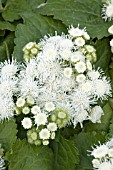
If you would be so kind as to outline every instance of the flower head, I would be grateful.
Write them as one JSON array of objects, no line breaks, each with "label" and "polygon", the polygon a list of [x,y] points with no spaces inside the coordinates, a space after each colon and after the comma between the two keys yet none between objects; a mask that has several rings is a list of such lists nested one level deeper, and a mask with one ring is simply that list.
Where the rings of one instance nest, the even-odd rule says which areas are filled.
[{"label": "flower head", "polygon": [[21,121],[23,122],[21,122],[23,127],[25,128],[23,129],[30,129],[32,126],[32,120],[30,118],[26,117]]},{"label": "flower head", "polygon": [[103,6],[102,11],[102,17],[105,21],[109,20],[110,22],[113,18],[113,1],[112,0],[108,0]]},{"label": "flower head", "polygon": [[50,137],[50,131],[46,128],[42,129],[39,133],[39,135],[40,139],[44,139],[43,140],[51,138]]}]

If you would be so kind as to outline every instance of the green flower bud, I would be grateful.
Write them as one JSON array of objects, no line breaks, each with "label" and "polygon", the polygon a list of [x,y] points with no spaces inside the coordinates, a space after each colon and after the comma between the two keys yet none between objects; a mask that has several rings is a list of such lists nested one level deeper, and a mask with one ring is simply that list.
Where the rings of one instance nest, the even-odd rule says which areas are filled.
[{"label": "green flower bud", "polygon": [[40,146],[41,144],[41,140],[37,140],[33,143],[37,146]]},{"label": "green flower bud", "polygon": [[58,113],[58,118],[62,119],[66,118],[66,113],[62,111]]},{"label": "green flower bud", "polygon": [[33,144],[33,139],[29,137],[28,139],[28,143]]},{"label": "green flower bud", "polygon": [[53,114],[51,116],[51,121],[55,122],[57,117],[55,116],[57,115]]},{"label": "green flower bud", "polygon": [[31,134],[31,138],[34,140],[38,139],[37,138],[37,134],[38,133],[34,132]]}]

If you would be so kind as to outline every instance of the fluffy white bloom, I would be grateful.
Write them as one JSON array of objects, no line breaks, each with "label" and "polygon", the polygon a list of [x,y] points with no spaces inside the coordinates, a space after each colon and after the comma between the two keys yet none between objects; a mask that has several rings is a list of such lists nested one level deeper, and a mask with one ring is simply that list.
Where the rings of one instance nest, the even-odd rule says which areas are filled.
[{"label": "fluffy white bloom", "polygon": [[19,69],[18,70],[18,65],[16,61],[17,60],[12,59],[12,63],[10,60],[6,61],[5,62],[0,64],[0,67],[1,73],[0,73],[2,77],[7,78],[5,77],[10,77],[10,78],[14,77],[17,72]]},{"label": "fluffy white bloom", "polygon": [[46,128],[42,129],[39,133],[39,135],[40,139],[44,139],[43,140],[51,138],[50,137],[50,131]]},{"label": "fluffy white bloom", "polygon": [[95,157],[96,158],[102,159],[101,158],[106,156],[109,152],[109,148],[104,144],[99,146],[98,146],[92,151],[91,155]]},{"label": "fluffy white bloom", "polygon": [[113,148],[112,148],[110,149],[109,150],[109,154],[108,152],[109,157],[112,157],[113,159]]},{"label": "fluffy white bloom", "polygon": [[86,70],[86,66],[84,62],[81,61],[79,62],[76,64],[75,63],[75,68],[78,73],[82,73]]},{"label": "fluffy white bloom", "polygon": [[38,114],[34,116],[35,122],[35,123],[37,126],[37,127],[41,125],[45,125],[47,122],[47,115],[44,113],[38,113]]},{"label": "fluffy white bloom", "polygon": [[68,49],[65,49],[61,51],[60,54],[63,59],[69,61],[70,57],[74,54]]},{"label": "fluffy white bloom", "polygon": [[50,102],[47,102],[45,105],[46,110],[49,112],[53,111],[54,109],[55,111],[55,107],[54,103]]},{"label": "fluffy white bloom", "polygon": [[41,110],[39,106],[36,105],[31,108],[31,113],[33,113],[35,115],[42,112],[41,111]]},{"label": "fluffy white bloom", "polygon": [[30,59],[30,62],[27,62],[26,65],[24,76],[26,75],[26,77],[28,77],[32,78],[32,79],[36,77],[37,73],[37,64],[36,59]]},{"label": "fluffy white bloom", "polygon": [[91,80],[95,80],[99,78],[100,77],[100,73],[97,69],[96,71],[94,70],[90,71],[89,71],[87,75],[88,75],[88,76]]},{"label": "fluffy white bloom", "polygon": [[79,47],[83,47],[85,44],[85,40],[81,37],[79,37],[75,39],[75,44]]},{"label": "fluffy white bloom", "polygon": [[85,56],[79,51],[76,51],[76,53],[75,51],[71,57],[71,61],[75,63],[79,61],[84,61],[85,60]]},{"label": "fluffy white bloom", "polygon": [[99,170],[113,170],[113,164],[107,161],[102,163],[101,163],[98,169]]},{"label": "fluffy white bloom", "polygon": [[102,18],[106,20],[104,21],[111,20],[113,19],[113,1],[111,0],[107,0],[109,1],[105,4],[104,5],[102,9]]},{"label": "fluffy white bloom", "polygon": [[35,104],[33,103],[35,102],[33,97],[29,96],[27,98],[27,104],[31,105]]},{"label": "fluffy white bloom", "polygon": [[66,68],[64,68],[64,76],[68,78],[70,78],[72,74],[72,68],[68,67]]},{"label": "fluffy white bloom", "polygon": [[92,162],[94,168],[99,168],[100,164],[101,164],[99,160],[97,159],[93,159]]},{"label": "fluffy white bloom", "polygon": [[59,46],[62,50],[62,48],[65,49],[71,49],[73,47],[73,43],[71,39],[70,39],[64,38],[66,39],[62,39],[59,43]]},{"label": "fluffy white bloom", "polygon": [[25,99],[21,97],[17,99],[16,103],[17,107],[23,107],[25,104]]},{"label": "fluffy white bloom", "polygon": [[84,83],[83,83],[81,87],[84,92],[90,92],[91,94],[92,90],[92,83],[89,79],[89,81],[87,81]]},{"label": "fluffy white bloom", "polygon": [[53,132],[57,130],[57,124],[53,122],[52,122],[48,124],[47,127],[49,131],[53,131]]},{"label": "fluffy white bloom", "polygon": [[21,121],[23,127],[25,128],[23,129],[30,129],[32,126],[32,120],[30,118],[26,117]]},{"label": "fluffy white bloom", "polygon": [[92,108],[90,116],[90,120],[94,123],[98,122],[98,123],[102,122],[100,121],[101,117],[104,113],[101,107],[100,106],[96,106]]},{"label": "fluffy white bloom", "polygon": [[113,25],[108,28],[108,32],[111,34],[113,34]]},{"label": "fluffy white bloom", "polygon": [[0,170],[5,170],[6,168],[5,169],[5,164],[4,159],[0,157]]},{"label": "fluffy white bloom", "polygon": [[14,116],[14,114],[15,106],[13,100],[10,98],[2,98],[0,95],[0,120],[9,119]]},{"label": "fluffy white bloom", "polygon": [[110,46],[113,47],[113,38],[110,42]]},{"label": "fluffy white bloom", "polygon": [[86,77],[84,74],[80,74],[76,76],[76,81],[79,83],[83,83],[85,81]]},{"label": "fluffy white bloom", "polygon": [[83,35],[84,34],[84,30],[79,29],[79,27],[74,28],[72,25],[71,27],[68,31],[69,34],[73,37],[79,37]]}]

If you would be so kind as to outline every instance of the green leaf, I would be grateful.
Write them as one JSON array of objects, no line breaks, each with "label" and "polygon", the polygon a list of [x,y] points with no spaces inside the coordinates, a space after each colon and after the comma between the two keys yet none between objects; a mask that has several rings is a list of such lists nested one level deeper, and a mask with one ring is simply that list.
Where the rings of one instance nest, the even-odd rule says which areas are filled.
[{"label": "green leaf", "polygon": [[56,22],[52,17],[47,17],[41,16],[37,14],[37,15],[34,13],[30,13],[26,15],[24,13],[23,17],[25,21],[25,24],[20,24],[17,26],[15,42],[16,45],[14,49],[14,55],[18,60],[22,60],[23,58],[23,54],[22,50],[25,44],[26,44],[31,41],[36,41],[43,37],[45,35],[49,33],[52,34],[52,33],[54,34],[56,30],[59,34],[60,33],[63,31],[65,32],[66,30],[63,24],[59,21]]},{"label": "green leaf", "polygon": [[93,144],[99,144],[98,142],[100,141],[101,143],[105,142],[105,133],[99,132],[98,133],[94,132],[88,132],[86,133],[82,132],[77,135],[75,135],[73,139],[75,143],[75,146],[78,148],[79,152],[80,163],[77,167],[76,170],[92,170],[92,163],[91,165],[92,157],[87,155],[90,155],[90,152],[88,152],[88,150],[91,151],[93,149],[90,147],[95,145]]},{"label": "green leaf", "polygon": [[41,170],[50,170],[52,169],[53,159],[53,154],[51,149],[46,146],[45,147],[37,146],[29,144],[28,143],[26,140],[20,141],[21,140],[17,140],[13,146],[12,149],[10,157],[8,152],[6,158],[9,162],[9,170]]},{"label": "green leaf", "polygon": [[[87,30],[89,34],[92,38],[98,37],[100,39],[104,37],[109,35],[107,30],[109,29],[107,28],[113,24],[113,21],[109,22],[105,22],[102,18],[101,13],[103,4],[102,4],[101,0],[92,0],[94,1],[88,0],[67,0],[69,1],[61,0],[48,0],[46,4],[40,8],[40,13],[44,15],[50,16],[54,16],[55,19],[58,19],[68,26],[74,24],[72,25],[76,26],[79,24],[80,24],[80,28],[87,27]],[[38,8],[37,10],[39,10]]]},{"label": "green leaf", "polygon": [[101,123],[96,123],[96,124],[89,122],[85,124],[84,129],[86,131],[103,131],[108,132],[109,131],[109,127],[111,119],[113,116],[113,112],[112,108],[111,108],[109,103],[107,103],[103,108],[104,114],[101,119]]},{"label": "green leaf", "polygon": [[17,132],[16,128],[17,128],[16,124],[14,120],[10,120],[8,121],[4,121],[0,123],[0,142],[2,145],[2,147],[6,150],[4,151],[9,151],[7,150],[11,149],[11,147],[16,140],[16,136]]},{"label": "green leaf", "polygon": [[12,24],[8,22],[4,21],[0,21],[0,30],[6,30],[15,31],[16,28],[17,27]]},{"label": "green leaf", "polygon": [[54,164],[53,169],[58,170],[64,170],[68,169],[69,170],[73,170],[75,166],[75,165],[79,163],[78,155],[78,151],[74,144],[74,142],[70,140],[65,139],[60,135],[58,139],[56,141],[52,142],[52,146],[54,155]]},{"label": "green leaf", "polygon": [[105,71],[109,68],[110,60],[112,55],[110,45],[109,46],[110,39],[108,38],[103,38],[105,39],[99,40],[96,42],[97,58],[97,61],[95,65],[96,68],[100,67],[101,68]]},{"label": "green leaf", "polygon": [[13,51],[14,45],[14,32],[12,32],[8,35],[7,36],[3,41],[2,43],[1,41],[0,48],[0,62],[6,60],[4,59],[9,59]]}]

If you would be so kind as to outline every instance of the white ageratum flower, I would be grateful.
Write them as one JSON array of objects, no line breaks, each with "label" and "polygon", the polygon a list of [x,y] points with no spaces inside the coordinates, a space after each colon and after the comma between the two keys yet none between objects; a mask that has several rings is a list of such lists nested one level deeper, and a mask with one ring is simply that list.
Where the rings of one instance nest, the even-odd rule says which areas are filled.
[{"label": "white ageratum flower", "polygon": [[84,74],[80,74],[76,76],[76,81],[79,83],[83,83],[85,81],[86,77]]},{"label": "white ageratum flower", "polygon": [[10,98],[2,98],[0,95],[0,120],[9,119],[14,116],[15,105],[12,99]]},{"label": "white ageratum flower", "polygon": [[113,38],[110,42],[110,46],[113,47]]},{"label": "white ageratum flower", "polygon": [[86,67],[88,71],[91,71],[92,69],[92,65],[90,61],[86,61]]},{"label": "white ageratum flower", "polygon": [[83,36],[85,40],[90,40],[90,37],[88,33],[84,31]]},{"label": "white ageratum flower", "polygon": [[99,170],[113,170],[113,165],[110,161],[107,161],[100,163],[100,165],[98,169]]},{"label": "white ageratum flower", "polygon": [[92,90],[92,83],[89,79],[89,82],[87,79],[87,81],[83,83],[81,87],[84,92],[90,92],[91,94]]},{"label": "white ageratum flower", "polygon": [[110,150],[109,148],[109,153],[108,154],[110,158],[113,158],[113,148],[111,148]]},{"label": "white ageratum flower", "polygon": [[30,118],[26,117],[21,121],[23,127],[25,128],[23,129],[30,129],[32,126],[32,120]]},{"label": "white ageratum flower", "polygon": [[84,34],[84,30],[80,29],[79,28],[79,27],[74,28],[72,25],[71,27],[68,31],[68,32],[71,36],[75,38],[75,37],[79,37],[83,35]]},{"label": "white ageratum flower", "polygon": [[70,57],[74,54],[68,49],[63,49],[65,50],[61,50],[60,55],[63,60],[65,60],[69,61]]},{"label": "white ageratum flower", "polygon": [[64,76],[68,78],[70,78],[72,75],[72,68],[68,67],[66,68],[64,68]]},{"label": "white ageratum flower", "polygon": [[92,162],[94,168],[99,168],[99,167],[101,163],[98,159],[93,159]]},{"label": "white ageratum flower", "polygon": [[54,110],[55,110],[55,106],[53,102],[47,102],[45,105],[45,107],[46,111],[50,112]]},{"label": "white ageratum flower", "polygon": [[71,62],[75,63],[79,61],[84,61],[85,60],[85,56],[79,51],[77,51],[72,54],[74,55],[71,55]]},{"label": "white ageratum flower", "polygon": [[1,156],[0,158],[0,170],[5,170],[6,168],[5,167],[5,163],[3,158]]},{"label": "white ageratum flower", "polygon": [[48,130],[53,132],[57,130],[57,124],[53,122],[49,123],[47,126]]},{"label": "white ageratum flower", "polygon": [[45,140],[50,138],[50,131],[46,128],[42,129],[39,133],[39,135],[40,139]]},{"label": "white ageratum flower", "polygon": [[85,44],[85,40],[81,37],[79,37],[75,39],[75,45],[79,47],[83,47]]},{"label": "white ageratum flower", "polygon": [[59,47],[61,50],[64,49],[72,49],[73,47],[73,43],[71,39],[67,38],[64,38],[57,43],[59,43]]},{"label": "white ageratum flower", "polygon": [[110,22],[113,18],[113,0],[109,0],[103,5],[102,12],[102,17],[105,21],[109,20]]},{"label": "white ageratum flower", "polygon": [[104,143],[103,145],[98,146],[95,148],[94,149],[91,153],[91,155],[95,157],[96,158],[100,159],[104,157],[109,153],[109,150],[108,145],[107,147]]},{"label": "white ageratum flower", "polygon": [[113,34],[113,25],[108,28],[108,32],[111,34]]},{"label": "white ageratum flower", "polygon": [[45,125],[47,122],[47,115],[44,113],[39,113],[34,116],[35,122],[35,123],[37,126],[37,127],[41,125]]},{"label": "white ageratum flower", "polygon": [[98,122],[99,123],[102,121],[100,120],[102,115],[104,114],[104,113],[101,107],[100,106],[96,106],[91,109],[90,120],[94,123]]},{"label": "white ageratum flower", "polygon": [[22,110],[23,114],[25,114],[25,115],[30,113],[30,108],[28,107],[24,107]]},{"label": "white ageratum flower", "polygon": [[5,63],[1,63],[0,66],[1,73],[0,73],[2,77],[7,78],[5,77],[10,77],[10,78],[14,77],[18,70],[19,70],[18,65],[16,61],[17,60],[12,59],[12,61],[9,60],[4,62]]},{"label": "white ageratum flower", "polygon": [[76,65],[75,63],[75,68],[78,73],[82,73],[86,71],[86,64],[84,62],[80,61],[79,63],[78,61]]},{"label": "white ageratum flower", "polygon": [[27,98],[27,104],[32,105],[36,102],[35,101],[33,97],[29,96]]},{"label": "white ageratum flower", "polygon": [[24,98],[20,97],[19,97],[16,102],[17,107],[23,107],[24,106],[26,102]]},{"label": "white ageratum flower", "polygon": [[42,112],[41,111],[41,110],[39,106],[36,105],[31,108],[31,113],[35,115]]},{"label": "white ageratum flower", "polygon": [[92,80],[95,80],[99,78],[100,76],[100,72],[97,70],[94,70],[90,71],[87,73],[88,77]]}]

